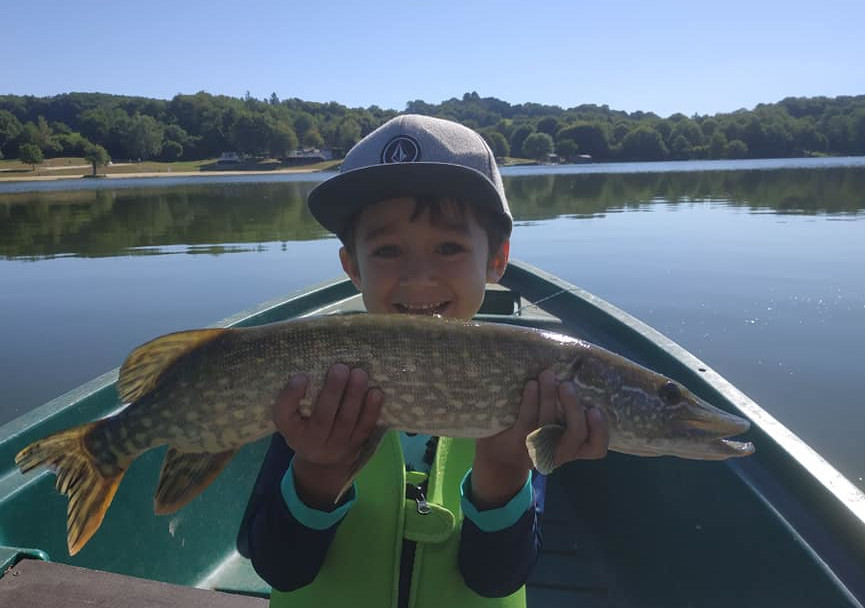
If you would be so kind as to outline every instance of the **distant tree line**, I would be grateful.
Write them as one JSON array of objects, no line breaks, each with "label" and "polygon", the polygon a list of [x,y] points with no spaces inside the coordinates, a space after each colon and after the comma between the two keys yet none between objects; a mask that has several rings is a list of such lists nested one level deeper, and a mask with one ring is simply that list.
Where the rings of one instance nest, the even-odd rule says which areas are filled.
[{"label": "distant tree line", "polygon": [[[100,146],[114,159],[194,160],[212,158],[228,150],[251,156],[283,158],[298,148],[329,148],[339,157],[364,136],[398,112],[377,107],[349,108],[336,102],[320,103],[293,99],[281,100],[274,94],[267,100],[221,96],[201,92],[166,100],[95,93],[71,93],[48,97],[0,95],[0,157],[17,158],[32,165],[55,156],[101,157]],[[534,103],[514,104],[472,92],[434,105],[418,100],[407,102],[406,111],[451,119],[480,131],[498,157],[549,159],[552,154],[568,161],[588,157],[595,161],[647,161],[703,159],[795,157],[818,155],[865,155],[865,96],[794,98],[728,113],[688,116],[678,113],[663,119],[654,113],[616,111],[605,105],[586,104],[567,109]]]},{"label": "distant tree line", "polygon": [[139,97],[120,96],[96,93],[71,93],[50,97],[0,95],[0,154],[8,158],[21,158],[21,147],[29,144],[38,148],[45,158],[60,156],[84,156],[89,145],[101,145],[113,159],[197,160],[215,157],[226,151],[234,151],[256,157],[267,156],[281,158],[299,147],[333,149],[338,155],[356,143],[360,138],[397,113],[372,106],[366,109],[351,109],[337,103],[316,103],[293,99],[281,101],[273,94],[269,100],[257,100],[248,95],[242,99],[200,92],[193,95],[178,95],[169,101]]}]

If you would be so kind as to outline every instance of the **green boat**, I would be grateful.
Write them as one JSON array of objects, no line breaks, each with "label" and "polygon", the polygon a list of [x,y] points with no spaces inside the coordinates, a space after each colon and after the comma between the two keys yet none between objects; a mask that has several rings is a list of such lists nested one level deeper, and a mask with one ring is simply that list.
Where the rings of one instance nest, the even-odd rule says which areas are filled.
[{"label": "green boat", "polygon": [[[587,339],[678,380],[710,403],[751,420],[753,426],[746,436],[758,449],[751,457],[721,462],[692,461],[673,458],[641,458],[612,453],[600,461],[571,463],[549,477],[543,526],[544,550],[527,588],[528,606],[703,607],[710,606],[861,607],[865,601],[865,496],[809,446],[704,363],[661,334],[603,300],[526,264],[511,262],[500,286],[490,287],[478,319],[549,329]],[[54,476],[44,470],[22,476],[14,465],[14,455],[27,444],[50,433],[108,415],[120,407],[114,386],[118,372],[114,369],[0,428],[0,606],[57,606],[111,605],[132,607],[162,605],[248,607],[265,605],[270,589],[235,550],[236,532],[268,440],[246,446],[209,488],[185,508],[170,516],[154,516],[151,502],[164,450],[149,451],[131,466],[98,533],[78,555],[70,559],[65,546],[66,499],[54,490]],[[350,281],[337,279],[225,319],[219,326],[250,326],[310,315],[355,312],[363,305]]]}]

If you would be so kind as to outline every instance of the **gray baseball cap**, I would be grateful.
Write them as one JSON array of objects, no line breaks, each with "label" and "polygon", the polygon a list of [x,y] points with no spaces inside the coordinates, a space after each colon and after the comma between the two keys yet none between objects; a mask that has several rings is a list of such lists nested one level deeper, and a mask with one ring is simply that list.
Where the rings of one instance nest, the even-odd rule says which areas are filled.
[{"label": "gray baseball cap", "polygon": [[475,131],[452,121],[418,115],[407,114],[393,118],[362,139],[346,155],[339,174],[318,185],[308,195],[308,205],[313,215],[325,228],[338,235],[342,234],[350,221],[367,205],[390,198],[405,196],[456,196],[468,203],[485,207],[500,215],[508,236],[511,232],[512,218],[494,155],[482,137]]}]

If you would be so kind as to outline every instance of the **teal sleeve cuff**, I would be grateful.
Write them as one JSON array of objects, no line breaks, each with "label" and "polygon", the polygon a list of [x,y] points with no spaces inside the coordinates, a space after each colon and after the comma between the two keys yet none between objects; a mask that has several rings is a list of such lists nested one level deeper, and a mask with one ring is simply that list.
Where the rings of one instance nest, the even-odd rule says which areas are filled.
[{"label": "teal sleeve cuff", "polygon": [[507,503],[500,507],[481,511],[477,509],[470,499],[471,491],[471,468],[464,477],[460,485],[461,507],[465,516],[484,532],[495,532],[513,526],[532,505],[533,497],[533,491],[531,481],[531,473],[527,476],[527,481],[517,494]]},{"label": "teal sleeve cuff", "polygon": [[282,479],[280,487],[282,496],[291,515],[306,527],[317,530],[324,530],[335,525],[341,520],[356,501],[357,497],[356,482],[352,486],[343,498],[344,502],[332,511],[323,511],[307,506],[297,494],[294,480],[293,459]]}]

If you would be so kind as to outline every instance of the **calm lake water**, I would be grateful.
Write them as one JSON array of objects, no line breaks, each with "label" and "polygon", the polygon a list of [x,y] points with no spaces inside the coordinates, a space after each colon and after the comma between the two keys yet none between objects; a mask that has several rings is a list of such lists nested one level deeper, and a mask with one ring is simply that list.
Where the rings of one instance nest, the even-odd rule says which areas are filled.
[{"label": "calm lake water", "polygon": [[[816,448],[858,486],[865,488],[865,378],[861,351],[865,340],[865,158],[664,163],[515,168],[503,172],[515,219],[511,255],[541,267],[608,300],[665,333],[711,365]],[[320,229],[305,209],[304,195],[327,174],[173,178],[0,184],[0,425],[120,363],[133,347],[162,333],[207,325],[257,303],[339,275],[338,242]]]}]

